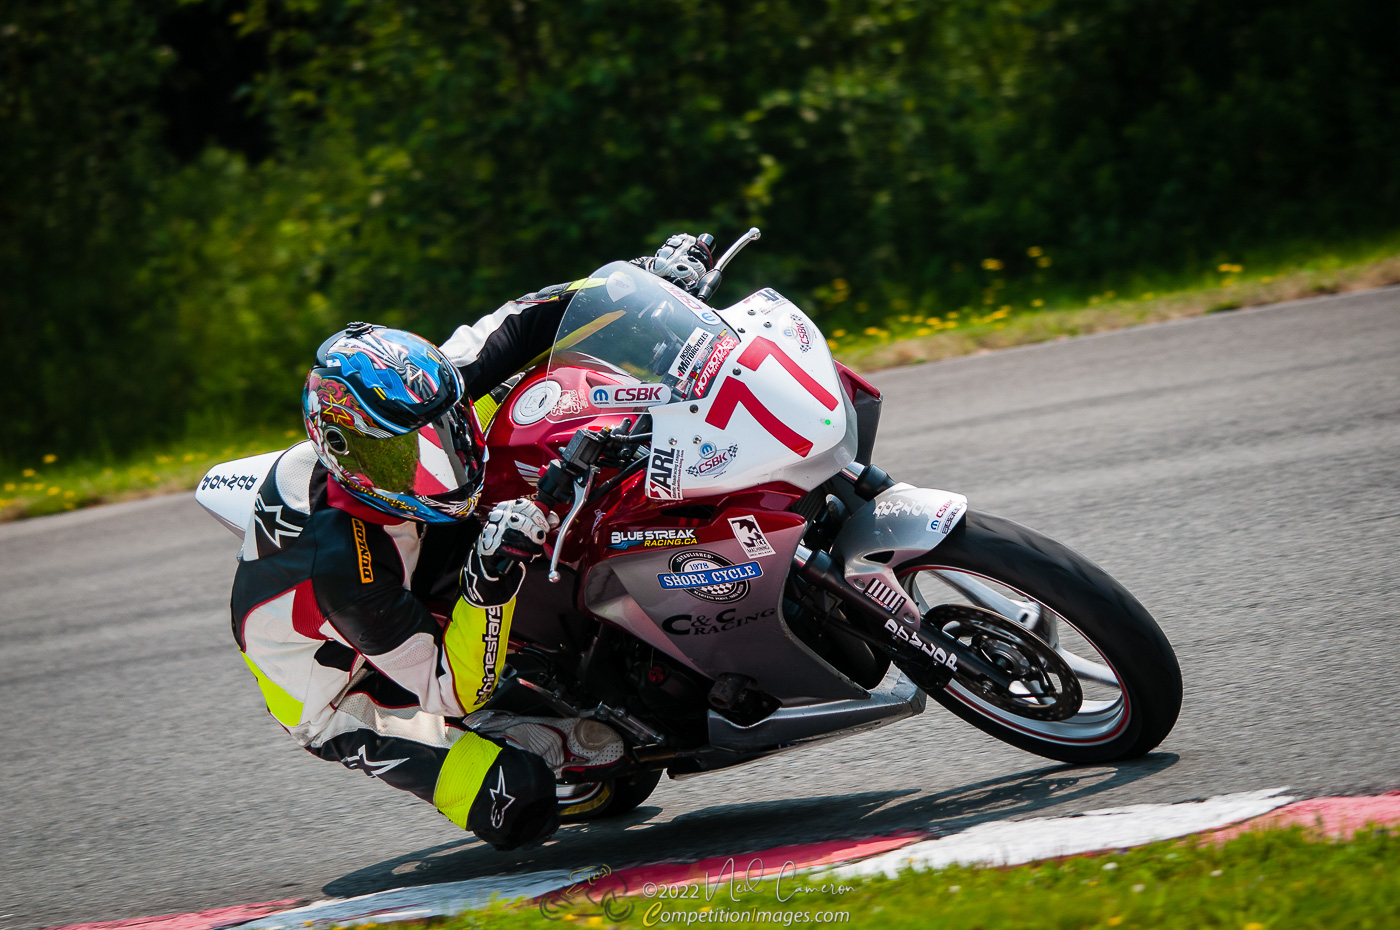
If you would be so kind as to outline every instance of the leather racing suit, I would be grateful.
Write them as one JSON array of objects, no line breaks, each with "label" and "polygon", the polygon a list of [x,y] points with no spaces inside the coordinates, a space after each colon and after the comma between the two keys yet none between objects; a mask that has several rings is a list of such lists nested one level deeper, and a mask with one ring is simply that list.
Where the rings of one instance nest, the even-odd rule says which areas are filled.
[{"label": "leather racing suit", "polygon": [[[240,555],[231,600],[233,634],[273,716],[305,749],[432,802],[448,819],[504,849],[532,840],[557,822],[553,773],[540,757],[471,732],[463,718],[480,709],[491,696],[503,668],[515,599],[524,571],[459,584],[458,575],[481,529],[477,521],[441,525],[399,520],[351,498],[320,464],[310,441],[284,451],[261,486]],[[470,326],[461,326],[440,348],[462,373],[467,397],[474,402],[550,347],[568,300],[586,281],[578,281],[523,296]]]}]

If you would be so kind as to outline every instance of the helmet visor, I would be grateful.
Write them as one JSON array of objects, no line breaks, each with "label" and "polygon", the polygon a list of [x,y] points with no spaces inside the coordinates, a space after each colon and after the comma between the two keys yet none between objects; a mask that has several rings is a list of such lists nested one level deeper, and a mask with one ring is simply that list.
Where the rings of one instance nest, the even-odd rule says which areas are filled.
[{"label": "helmet visor", "polygon": [[329,426],[325,430],[326,445],[347,474],[352,483],[390,495],[425,499],[427,503],[459,504],[474,497],[481,483],[482,463],[470,412],[460,403],[451,407],[445,415],[425,426],[401,435],[377,437]]}]

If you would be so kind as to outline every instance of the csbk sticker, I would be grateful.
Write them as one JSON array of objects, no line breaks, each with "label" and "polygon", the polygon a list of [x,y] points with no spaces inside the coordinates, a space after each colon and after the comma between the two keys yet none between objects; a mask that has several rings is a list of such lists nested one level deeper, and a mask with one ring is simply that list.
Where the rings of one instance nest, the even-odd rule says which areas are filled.
[{"label": "csbk sticker", "polygon": [[700,460],[694,465],[687,467],[686,473],[697,478],[708,478],[723,473],[735,458],[740,447],[735,443],[724,449],[717,448],[713,443],[706,442],[699,445]]},{"label": "csbk sticker", "polygon": [[666,384],[644,383],[643,384],[603,385],[593,387],[588,394],[590,403],[597,408],[654,406],[669,403],[672,391]]},{"label": "csbk sticker", "polygon": [[658,447],[653,450],[648,467],[646,489],[647,496],[654,499],[669,500],[682,500],[680,477],[683,458],[682,449]]},{"label": "csbk sticker", "polygon": [[802,317],[795,313],[789,314],[790,324],[782,330],[785,335],[797,341],[800,352],[805,353],[811,349],[811,338]]}]

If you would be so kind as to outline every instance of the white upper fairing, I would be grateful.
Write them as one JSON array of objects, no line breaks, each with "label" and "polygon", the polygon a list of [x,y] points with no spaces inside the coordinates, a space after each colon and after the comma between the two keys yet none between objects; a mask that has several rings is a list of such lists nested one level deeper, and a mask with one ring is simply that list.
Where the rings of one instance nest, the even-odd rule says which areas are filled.
[{"label": "white upper fairing", "polygon": [[765,289],[718,313],[739,343],[728,353],[703,398],[652,408],[653,448],[664,456],[669,449],[679,452],[679,488],[682,499],[734,492],[771,481],[784,481],[807,491],[853,462],[857,445],[855,414],[842,388],[827,345],[815,324],[797,306],[771,289]]},{"label": "white upper fairing", "polygon": [[279,450],[215,465],[204,477],[196,488],[196,501],[223,525],[240,538],[244,537],[254,506],[254,499],[260,486],[283,450]]},{"label": "white upper fairing", "polygon": [[[570,301],[549,363],[550,369],[583,366],[599,372],[614,372],[636,392],[662,392],[669,402],[630,400],[593,388],[590,404],[627,408],[652,417],[652,452],[647,471],[646,494],[656,500],[676,500],[725,494],[776,480],[810,490],[854,460],[858,440],[854,412],[842,388],[826,342],[815,324],[793,303],[768,287],[719,312],[644,269],[619,261],[596,271]],[[578,417],[593,417],[597,411],[580,404]]]}]

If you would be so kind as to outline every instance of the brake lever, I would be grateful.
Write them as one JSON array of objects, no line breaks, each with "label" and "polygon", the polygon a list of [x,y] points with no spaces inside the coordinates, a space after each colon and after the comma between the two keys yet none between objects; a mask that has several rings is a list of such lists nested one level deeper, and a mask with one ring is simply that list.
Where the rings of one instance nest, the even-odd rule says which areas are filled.
[{"label": "brake lever", "polygon": [[598,469],[591,465],[584,479],[574,481],[574,499],[571,508],[559,528],[551,558],[548,579],[550,583],[557,583],[561,577],[558,566],[562,551],[564,539],[572,523],[587,499]]}]

